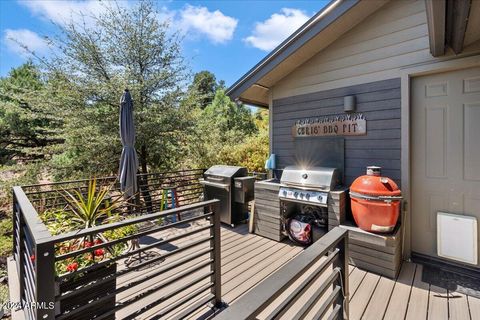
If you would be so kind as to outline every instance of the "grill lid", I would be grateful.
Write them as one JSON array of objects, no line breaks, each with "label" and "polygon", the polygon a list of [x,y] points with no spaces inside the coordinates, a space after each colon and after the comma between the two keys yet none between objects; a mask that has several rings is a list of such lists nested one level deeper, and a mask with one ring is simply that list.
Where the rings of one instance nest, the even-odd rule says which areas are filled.
[{"label": "grill lid", "polygon": [[244,167],[235,166],[219,165],[215,165],[211,167],[204,173],[204,174],[207,179],[209,177],[207,176],[225,177],[230,178],[240,176],[246,176],[248,172],[246,168]]},{"label": "grill lid", "polygon": [[365,175],[359,177],[355,179],[350,188],[350,194],[353,196],[374,199],[372,198],[378,197],[389,198],[387,197],[401,199],[401,191],[393,180],[387,177],[383,177],[378,175]]},{"label": "grill lid", "polygon": [[339,170],[337,168],[321,167],[312,167],[307,169],[296,166],[287,166],[283,171],[281,178],[281,183],[287,185],[295,186],[305,188],[320,189],[326,191],[330,191],[341,184],[341,179]]}]

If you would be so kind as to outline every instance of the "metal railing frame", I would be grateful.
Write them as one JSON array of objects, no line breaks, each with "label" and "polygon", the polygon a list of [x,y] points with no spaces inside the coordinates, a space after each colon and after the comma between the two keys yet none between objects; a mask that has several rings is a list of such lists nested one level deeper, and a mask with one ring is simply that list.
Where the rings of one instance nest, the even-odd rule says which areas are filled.
[{"label": "metal railing frame", "polygon": [[[16,186],[13,190],[13,253],[16,264],[19,282],[20,301],[26,307],[24,311],[27,319],[59,319],[68,318],[68,314],[60,316],[58,304],[66,297],[70,297],[74,292],[67,293],[63,296],[59,295],[58,281],[69,279],[103,263],[108,264],[126,257],[152,248],[157,245],[180,239],[210,229],[208,238],[201,239],[162,255],[163,258],[194,247],[205,242],[210,244],[209,248],[178,260],[158,270],[157,275],[199,257],[200,252],[209,253],[210,260],[204,265],[210,265],[210,272],[206,274],[210,280],[209,284],[205,286],[211,290],[207,300],[217,306],[222,306],[221,297],[220,230],[220,216],[216,213],[219,200],[212,200],[195,203],[146,215],[142,215],[112,223],[53,236],[39,217],[37,211],[22,187]],[[141,231],[127,237],[95,245],[87,249],[83,248],[73,253],[61,254],[56,254],[54,245],[70,240],[98,234],[109,230],[176,215],[183,212],[203,209],[205,213],[198,216],[185,220],[186,222],[208,218],[208,225],[167,239],[161,239],[154,243],[105,261],[97,262],[92,266],[59,276],[55,276],[55,262],[98,249],[108,247],[121,242],[125,243],[131,239],[174,227],[182,221]],[[195,296],[191,293],[191,298],[183,298],[174,305],[168,307],[165,314],[186,303]],[[123,270],[115,273],[114,278],[130,272]],[[144,297],[135,296],[127,301],[133,303]],[[202,305],[197,303],[190,306],[188,310],[198,309]],[[126,286],[115,289],[115,293],[130,288]],[[112,312],[117,311],[124,307],[117,305]],[[203,292],[201,287],[197,290],[196,295]],[[197,284],[206,277],[204,275],[200,280],[196,279]],[[151,294],[154,290],[150,289],[147,294]],[[140,281],[133,281],[137,286]],[[148,280],[149,276],[143,277],[139,276]],[[187,269],[184,274],[189,274]],[[162,298],[167,299],[168,295]]]},{"label": "metal railing frame", "polygon": [[[313,318],[318,319],[323,318],[328,311],[328,307],[334,306],[328,319],[348,319],[349,315],[348,304],[349,293],[348,280],[348,230],[336,227],[264,280],[236,301],[214,318],[216,320],[227,320],[236,319],[253,320],[275,300],[288,289],[288,295],[284,295],[281,302],[276,301],[276,307],[261,319],[276,319],[308,289],[309,285],[321,276],[329,267],[333,268],[332,272],[308,301],[303,302],[302,307],[296,312],[295,319],[303,319],[320,300],[327,290],[333,286],[333,291],[325,300]],[[307,270],[311,273],[294,290],[288,288],[300,278]],[[313,272],[309,269],[323,257],[327,257]]]}]

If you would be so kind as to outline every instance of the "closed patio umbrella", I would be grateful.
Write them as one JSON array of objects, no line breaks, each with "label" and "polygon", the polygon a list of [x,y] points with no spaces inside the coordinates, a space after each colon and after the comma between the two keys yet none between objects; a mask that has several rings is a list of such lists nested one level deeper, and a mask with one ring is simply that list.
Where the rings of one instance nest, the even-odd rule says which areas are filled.
[{"label": "closed patio umbrella", "polygon": [[[135,131],[133,115],[133,103],[128,89],[125,89],[120,101],[120,117],[119,121],[120,131],[120,135],[123,147],[120,160],[119,173],[120,187],[123,192],[126,199],[131,198],[137,191],[137,182],[136,177],[138,166],[138,159],[134,145],[135,143]],[[137,265],[143,261],[160,255],[159,253],[153,252],[139,252],[138,255],[129,257],[125,262],[127,267],[132,267]],[[134,251],[140,249],[140,239],[132,239],[128,251]],[[163,259],[158,261],[163,262]]]},{"label": "closed patio umbrella", "polygon": [[119,119],[120,135],[123,147],[120,160],[119,173],[120,186],[125,198],[131,198],[137,191],[137,182],[136,177],[138,165],[138,159],[134,145],[135,143],[135,131],[133,115],[133,103],[128,89],[125,89],[120,101],[120,115]]}]

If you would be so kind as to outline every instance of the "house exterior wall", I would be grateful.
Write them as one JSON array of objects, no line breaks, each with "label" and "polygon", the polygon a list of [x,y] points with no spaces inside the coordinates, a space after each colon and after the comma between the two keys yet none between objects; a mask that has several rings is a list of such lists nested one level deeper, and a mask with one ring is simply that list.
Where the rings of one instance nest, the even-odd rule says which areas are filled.
[{"label": "house exterior wall", "polygon": [[376,164],[384,168],[384,173],[400,183],[401,177],[401,91],[399,78],[404,70],[420,67],[426,67],[438,64],[480,52],[480,41],[469,45],[459,57],[450,53],[435,59],[430,53],[426,13],[424,0],[404,0],[389,2],[374,13],[270,88],[271,140],[271,152],[277,155],[280,168],[294,163],[294,141],[290,130],[295,120],[330,115],[343,115],[343,95],[358,94],[357,99],[359,105],[357,111],[365,113],[367,120],[367,136],[345,137],[345,166],[346,184],[363,172],[366,165]]},{"label": "house exterior wall", "polygon": [[273,119],[272,138],[272,151],[277,157],[277,165],[280,170],[288,165],[296,165],[295,139],[306,139],[304,138],[293,138],[291,129],[295,122],[302,119],[344,115],[343,105],[344,95],[356,95],[356,112],[363,113],[367,121],[367,135],[345,137],[345,185],[350,185],[357,176],[364,174],[366,165],[377,165],[383,167],[383,173],[393,179],[400,185],[401,174],[400,170],[401,128],[400,78],[381,81],[329,90],[292,97],[273,100],[272,115]]},{"label": "house exterior wall", "polygon": [[271,152],[277,155],[279,169],[296,163],[295,152],[295,141],[291,133],[291,127],[298,119],[343,115],[343,96],[348,95],[355,95],[357,100],[357,112],[363,113],[367,120],[367,135],[345,137],[344,181],[347,186],[357,177],[364,174],[366,165],[377,165],[383,167],[383,174],[392,178],[401,186],[401,91],[400,70],[403,66],[436,60],[430,55],[427,23],[424,0],[401,0],[388,3],[281,80],[271,88]]},{"label": "house exterior wall", "polygon": [[[456,58],[454,54],[449,52],[443,57],[435,58],[430,54],[427,21],[424,0],[404,0],[389,2],[326,48],[278,82],[272,87],[273,99],[277,99],[336,88],[398,77],[402,69],[418,65]],[[463,55],[479,52],[480,44],[477,40],[464,49]]]},{"label": "house exterior wall", "polygon": [[[357,99],[357,112],[363,112],[367,121],[367,136],[342,137],[345,141],[345,184],[349,185],[358,176],[364,174],[366,165],[382,165],[384,175],[391,177],[398,183],[406,200],[404,208],[407,217],[411,216],[411,146],[415,141],[411,134],[411,109],[415,107],[411,103],[411,82],[413,78],[431,74],[448,72],[480,66],[480,40],[466,43],[463,52],[457,56],[448,50],[444,56],[435,58],[430,53],[427,22],[424,0],[393,0],[382,7],[282,79],[270,87],[270,144],[271,152],[277,155],[277,162],[279,169],[295,163],[295,139],[292,135],[291,129],[296,120],[336,115],[346,115],[343,111],[343,97],[347,95],[355,95]],[[404,256],[409,256],[411,252],[410,218],[406,218],[405,229]]]}]

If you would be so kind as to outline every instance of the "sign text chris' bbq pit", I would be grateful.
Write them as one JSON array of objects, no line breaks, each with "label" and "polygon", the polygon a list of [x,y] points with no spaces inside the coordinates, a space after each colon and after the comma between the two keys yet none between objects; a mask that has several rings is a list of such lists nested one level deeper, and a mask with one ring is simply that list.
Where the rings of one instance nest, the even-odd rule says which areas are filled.
[{"label": "sign text chris' bbq pit", "polygon": [[354,115],[349,115],[317,118],[313,119],[304,119],[296,121],[292,128],[292,135],[295,137],[327,136],[341,136],[364,135],[367,133],[366,120],[363,114],[356,114]]}]

